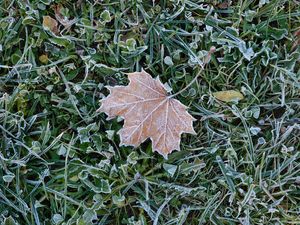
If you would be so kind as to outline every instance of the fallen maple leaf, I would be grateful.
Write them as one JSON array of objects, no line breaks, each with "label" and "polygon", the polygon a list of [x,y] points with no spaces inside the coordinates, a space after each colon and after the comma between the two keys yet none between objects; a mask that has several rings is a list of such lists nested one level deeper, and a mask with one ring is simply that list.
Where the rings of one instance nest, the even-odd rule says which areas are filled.
[{"label": "fallen maple leaf", "polygon": [[124,119],[124,126],[118,133],[120,136],[121,141],[120,145],[128,145],[136,147],[138,146],[148,138],[150,138],[152,142],[152,149],[167,158],[167,155],[174,150],[180,150],[180,137],[182,133],[187,133],[196,134],[193,128],[192,122],[196,120],[186,111],[187,107],[171,96],[168,96],[166,91],[159,79],[153,79],[149,74],[144,71],[127,74],[130,82],[128,86],[123,86],[107,87],[110,91],[110,95],[100,101],[102,104],[99,111],[107,114],[109,119],[119,116]]}]

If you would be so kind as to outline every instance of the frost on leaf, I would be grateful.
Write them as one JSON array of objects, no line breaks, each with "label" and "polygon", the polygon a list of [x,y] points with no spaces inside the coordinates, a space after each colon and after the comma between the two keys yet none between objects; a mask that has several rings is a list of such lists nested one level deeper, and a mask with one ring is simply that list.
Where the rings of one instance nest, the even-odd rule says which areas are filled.
[{"label": "frost on leaf", "polygon": [[110,94],[105,98],[101,100],[100,112],[105,112],[108,116],[108,120],[119,116],[124,119],[124,127],[118,132],[121,141],[120,145],[128,145],[136,147],[138,146],[148,138],[150,138],[152,142],[152,147],[153,151],[156,151],[166,158],[168,154],[174,150],[180,150],[180,137],[182,133],[187,133],[196,134],[193,128],[193,122],[195,119],[186,111],[187,107],[175,99],[168,96],[163,84],[157,79],[153,79],[149,74],[144,71],[127,74],[130,81],[128,86],[122,86],[108,87]]}]

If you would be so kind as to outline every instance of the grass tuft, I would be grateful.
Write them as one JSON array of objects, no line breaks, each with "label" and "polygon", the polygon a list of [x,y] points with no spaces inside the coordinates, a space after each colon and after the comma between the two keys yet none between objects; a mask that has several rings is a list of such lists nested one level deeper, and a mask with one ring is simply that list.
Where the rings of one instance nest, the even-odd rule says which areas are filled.
[{"label": "grass tuft", "polygon": [[[73,1],[47,0],[15,1],[1,0],[0,5],[0,224],[66,224],[129,224],[134,225],[157,224],[300,224],[300,70],[299,66],[300,54],[300,2],[295,0],[256,0],[228,1],[212,0],[204,1],[187,0]],[[124,73],[145,70],[169,85],[173,94],[183,89],[193,80],[200,70],[211,47],[215,47],[215,51],[198,80],[175,97],[189,107],[189,111],[197,120],[194,124],[197,136],[184,135],[180,152],[171,153],[167,161],[152,151],[150,142],[146,141],[139,148],[119,147],[119,138],[116,133],[123,124],[118,120],[106,121],[105,115],[98,113],[99,100],[107,94],[106,85],[123,85],[128,82]],[[243,94],[244,99],[238,102],[221,102],[212,93],[225,90],[236,90]],[[57,31],[53,32],[43,26],[43,18],[48,16],[58,21]]]}]

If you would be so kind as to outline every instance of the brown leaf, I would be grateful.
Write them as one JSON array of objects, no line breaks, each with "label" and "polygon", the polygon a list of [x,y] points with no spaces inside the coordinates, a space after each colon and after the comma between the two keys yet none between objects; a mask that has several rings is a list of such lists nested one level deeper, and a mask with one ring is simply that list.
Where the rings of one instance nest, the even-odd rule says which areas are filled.
[{"label": "brown leaf", "polygon": [[299,44],[300,46],[300,29],[298,29],[294,34],[295,39],[291,48],[291,51],[294,51],[298,46]]},{"label": "brown leaf", "polygon": [[49,30],[56,34],[58,33],[58,24],[56,20],[49,16],[43,16],[43,26],[44,28]]},{"label": "brown leaf", "polygon": [[231,5],[231,1],[224,1],[226,2],[219,3],[217,6],[217,8],[224,9],[226,9],[230,7]]},{"label": "brown leaf", "polygon": [[69,19],[64,17],[61,13],[62,6],[60,5],[56,5],[58,6],[54,6],[55,16],[56,20],[60,22],[65,28],[69,28],[71,25],[75,23],[76,19],[70,20]]},{"label": "brown leaf", "polygon": [[110,91],[110,95],[100,101],[102,104],[99,111],[104,112],[108,115],[108,120],[120,115],[124,120],[124,126],[118,133],[120,136],[121,141],[120,145],[128,145],[136,147],[138,146],[148,138],[150,138],[152,142],[152,147],[153,151],[156,151],[166,158],[168,154],[174,150],[180,150],[180,137],[182,133],[187,133],[196,134],[193,128],[193,122],[195,119],[185,110],[188,108],[177,100],[168,96],[163,84],[157,79],[153,79],[149,74],[144,71],[127,74],[130,82],[128,86],[107,87]]},{"label": "brown leaf", "polygon": [[228,91],[224,91],[214,92],[213,95],[214,97],[221,101],[228,102],[230,102],[236,100],[240,100],[244,99],[244,97],[240,92],[233,90],[226,90]]}]

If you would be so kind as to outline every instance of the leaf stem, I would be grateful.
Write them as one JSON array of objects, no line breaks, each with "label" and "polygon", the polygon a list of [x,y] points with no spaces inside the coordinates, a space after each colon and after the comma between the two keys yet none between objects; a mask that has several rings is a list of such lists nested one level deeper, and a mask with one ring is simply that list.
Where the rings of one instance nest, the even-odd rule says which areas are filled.
[{"label": "leaf stem", "polygon": [[169,98],[172,98],[182,93],[190,87],[199,77],[202,73],[205,67],[209,62],[211,58],[211,54],[213,54],[216,50],[217,49],[213,46],[212,46],[209,51],[207,56],[205,57],[203,65],[199,65],[201,66],[200,70],[191,82],[186,86],[182,89],[176,93],[172,95],[169,96]]},{"label": "leaf stem", "polygon": [[172,98],[182,93],[186,90],[192,85],[193,85],[193,84],[199,77],[200,76],[204,69],[204,67],[201,67],[200,71],[198,73],[190,83],[182,89],[176,93],[172,95],[169,96],[169,98]]}]

